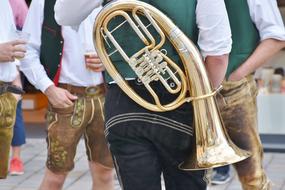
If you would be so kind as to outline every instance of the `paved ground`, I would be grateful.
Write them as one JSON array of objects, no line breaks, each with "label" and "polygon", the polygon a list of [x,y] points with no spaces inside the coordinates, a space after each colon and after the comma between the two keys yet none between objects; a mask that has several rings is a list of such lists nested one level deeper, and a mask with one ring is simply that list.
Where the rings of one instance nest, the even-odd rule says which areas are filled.
[{"label": "paved ground", "polygon": [[[44,165],[46,157],[46,145],[44,139],[31,139],[27,139],[27,144],[23,148],[22,156],[25,163],[25,174],[21,176],[10,176],[5,180],[0,181],[0,190],[36,190],[40,183],[43,175],[44,169]],[[85,148],[82,140],[78,147],[76,159],[76,165],[74,169],[70,174],[67,179],[63,190],[88,190],[91,184],[91,180],[85,155]],[[266,153],[265,156],[264,165],[268,174],[273,182],[273,190],[285,190],[285,154],[273,153]],[[234,173],[232,171],[233,178],[229,184],[225,185],[214,186],[210,187],[210,190],[241,190],[240,186]],[[117,183],[116,190],[121,189]]]}]

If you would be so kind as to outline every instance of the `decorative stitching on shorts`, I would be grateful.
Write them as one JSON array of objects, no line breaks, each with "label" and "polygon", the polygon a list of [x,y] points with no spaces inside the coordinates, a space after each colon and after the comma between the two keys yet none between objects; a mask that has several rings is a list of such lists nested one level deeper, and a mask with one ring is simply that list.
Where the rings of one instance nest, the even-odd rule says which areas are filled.
[{"label": "decorative stitching on shorts", "polygon": [[100,109],[101,113],[101,114],[103,121],[105,120],[103,108],[103,104],[105,103],[101,102],[100,98],[98,98],[99,103],[100,107],[101,111]]},{"label": "decorative stitching on shorts", "polygon": [[95,107],[93,97],[91,100],[91,116],[88,122],[88,124],[90,124],[94,118],[95,110],[96,108]]},{"label": "decorative stitching on shorts", "polygon": [[114,164],[116,171],[118,179],[120,185],[122,190],[124,190],[124,185],[123,187],[122,179],[120,173],[120,169],[117,163],[117,160],[115,156],[113,155]]},{"label": "decorative stitching on shorts", "polygon": [[93,161],[91,147],[89,145],[89,140],[86,129],[84,133],[84,134],[86,141],[86,146],[88,149],[90,161]]},{"label": "decorative stitching on shorts", "polygon": [[149,123],[156,124],[171,128],[187,134],[192,136],[193,135],[193,131],[191,126],[181,123],[176,121],[159,115],[146,113],[125,113],[127,114],[123,114],[117,115],[111,118],[107,121],[105,125],[106,127],[105,132],[105,136],[108,136],[110,128],[120,123],[131,121],[141,121]]}]

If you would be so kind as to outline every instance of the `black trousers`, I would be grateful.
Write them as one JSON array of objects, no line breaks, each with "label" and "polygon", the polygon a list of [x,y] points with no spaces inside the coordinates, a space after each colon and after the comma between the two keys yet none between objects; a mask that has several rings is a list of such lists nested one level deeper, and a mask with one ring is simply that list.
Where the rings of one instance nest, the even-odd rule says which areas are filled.
[{"label": "black trousers", "polygon": [[[106,133],[107,139],[110,145],[110,149],[113,156],[115,167],[123,190],[161,190],[161,176],[163,174],[166,190],[205,190],[208,182],[205,178],[205,171],[186,172],[178,169],[178,164],[182,162],[188,154],[191,154],[191,150],[194,143],[192,126],[193,120],[193,113],[191,104],[185,104],[174,111],[160,113],[148,111],[140,106],[132,100],[115,84],[108,85],[105,107]],[[147,99],[151,99],[148,92],[143,90],[138,84],[131,82],[131,85],[139,94]],[[174,98],[168,94],[164,92],[164,88],[156,84],[156,89],[163,100],[170,100]]]}]

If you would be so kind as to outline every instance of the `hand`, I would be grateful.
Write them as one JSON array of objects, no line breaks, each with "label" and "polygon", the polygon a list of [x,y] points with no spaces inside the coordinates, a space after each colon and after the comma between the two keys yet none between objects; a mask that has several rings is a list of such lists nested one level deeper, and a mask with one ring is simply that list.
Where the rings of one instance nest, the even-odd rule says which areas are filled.
[{"label": "hand", "polygon": [[227,79],[230,81],[237,81],[241,80],[244,76],[240,73],[239,72],[238,68],[237,70],[230,74],[229,78]]},{"label": "hand", "polygon": [[72,95],[70,92],[64,89],[57,87],[53,85],[51,86],[49,86],[44,93],[45,93],[53,107],[58,108],[64,108],[69,107],[73,105],[73,101],[77,99],[77,96]]},{"label": "hand", "polygon": [[24,46],[27,43],[23,40],[15,40],[8,42],[4,43],[0,43],[0,62],[11,62],[15,61],[15,58],[19,58],[20,59],[24,57],[25,55],[26,50]]},{"label": "hand", "polygon": [[85,57],[85,61],[87,69],[91,69],[89,70],[96,72],[101,72],[105,70],[105,68],[100,59],[96,54],[86,54]]}]

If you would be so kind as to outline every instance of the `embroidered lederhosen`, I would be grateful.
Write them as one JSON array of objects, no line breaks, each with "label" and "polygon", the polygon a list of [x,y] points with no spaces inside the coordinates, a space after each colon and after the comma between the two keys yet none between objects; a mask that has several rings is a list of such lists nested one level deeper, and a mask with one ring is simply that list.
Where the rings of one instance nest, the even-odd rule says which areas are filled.
[{"label": "embroidered lederhosen", "polygon": [[74,165],[74,160],[77,145],[82,135],[84,136],[87,156],[89,161],[98,162],[107,167],[113,167],[112,157],[111,157],[104,134],[104,124],[103,107],[105,99],[104,94],[104,85],[100,85],[91,88],[77,87],[67,85],[59,84],[59,86],[78,96],[78,100],[75,101],[73,106],[65,108],[55,108],[50,105],[47,113],[48,133],[47,141],[48,143],[48,156],[46,166],[52,171],[58,173],[67,172],[73,169]]},{"label": "embroidered lederhosen", "polygon": [[239,81],[223,81],[223,88],[217,98],[218,99],[218,103],[225,126],[230,137],[235,144],[242,149],[250,151],[252,155],[251,157],[235,164],[234,165],[236,169],[243,188],[245,190],[271,190],[271,184],[266,176],[264,168],[262,166],[263,155],[263,151],[261,142],[258,131],[257,124],[257,107],[256,102],[257,90],[256,83],[253,76],[248,76]]},{"label": "embroidered lederhosen", "polygon": [[[17,100],[11,93],[7,92],[0,95],[0,179],[2,178],[6,178],[8,171],[8,164],[10,147],[13,135],[13,126],[15,122],[16,114]],[[0,84],[1,86],[1,81]]]}]

